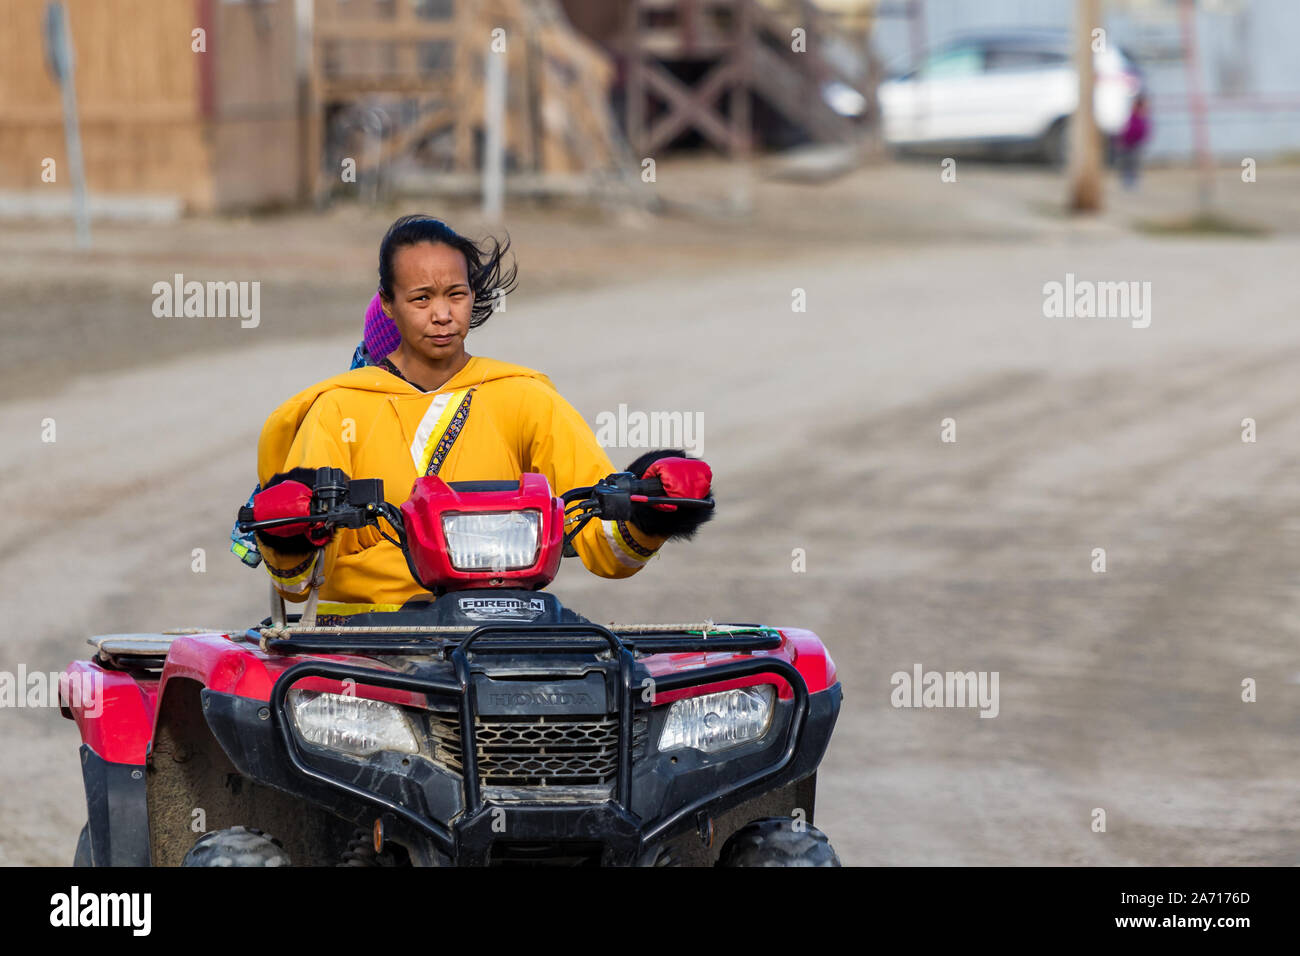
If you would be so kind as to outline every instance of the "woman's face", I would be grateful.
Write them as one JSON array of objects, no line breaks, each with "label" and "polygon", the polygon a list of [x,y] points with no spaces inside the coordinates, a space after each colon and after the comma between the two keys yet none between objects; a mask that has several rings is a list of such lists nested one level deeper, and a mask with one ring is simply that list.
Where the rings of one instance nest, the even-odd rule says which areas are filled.
[{"label": "woman's face", "polygon": [[462,253],[442,243],[422,242],[398,248],[393,257],[393,298],[383,301],[384,312],[395,322],[407,350],[438,364],[462,355],[472,313],[473,294],[469,284],[467,261]]}]

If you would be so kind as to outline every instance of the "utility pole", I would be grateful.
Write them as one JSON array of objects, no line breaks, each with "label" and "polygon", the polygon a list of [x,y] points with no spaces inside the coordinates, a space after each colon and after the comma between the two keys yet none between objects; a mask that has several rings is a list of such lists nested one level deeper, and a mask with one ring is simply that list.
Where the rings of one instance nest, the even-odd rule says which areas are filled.
[{"label": "utility pole", "polygon": [[1181,0],[1179,8],[1181,33],[1184,53],[1186,85],[1194,136],[1198,175],[1198,191],[1199,207],[1202,214],[1208,214],[1212,206],[1213,180],[1214,174],[1208,127],[1206,102],[1200,86],[1200,63],[1198,53],[1196,31],[1196,14],[1194,0]]},{"label": "utility pole", "polygon": [[1094,89],[1093,30],[1100,27],[1100,0],[1076,0],[1074,48],[1078,85],[1078,106],[1071,124],[1069,209],[1076,212],[1098,212],[1102,206],[1102,140],[1095,121],[1094,106]]},{"label": "utility pole", "polygon": [[500,223],[503,217],[505,188],[505,135],[507,96],[507,54],[505,50],[494,50],[489,47],[485,55],[483,170],[482,175],[482,211],[484,219],[490,223]]},{"label": "utility pole", "polygon": [[65,7],[62,0],[55,0],[46,5],[44,27],[45,50],[50,71],[61,87],[67,162],[73,190],[73,209],[76,226],[77,245],[82,248],[90,248],[91,236],[75,86],[75,56]]},{"label": "utility pole", "polygon": [[295,63],[299,148],[299,197],[302,202],[316,204],[321,198],[321,170],[323,142],[319,73],[320,64],[316,62],[315,45],[314,0],[294,0],[295,36]]}]

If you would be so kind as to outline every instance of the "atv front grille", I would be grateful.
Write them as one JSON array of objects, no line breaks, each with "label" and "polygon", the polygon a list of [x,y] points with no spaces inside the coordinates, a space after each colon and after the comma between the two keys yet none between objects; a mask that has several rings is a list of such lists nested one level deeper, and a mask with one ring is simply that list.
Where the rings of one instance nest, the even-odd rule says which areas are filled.
[{"label": "atv front grille", "polygon": [[[477,718],[475,728],[479,776],[483,787],[568,787],[609,785],[618,773],[618,716],[532,716]],[[448,769],[463,775],[463,743],[458,715],[434,713],[430,718],[435,760]],[[647,717],[634,717],[633,760],[644,754],[648,727]]]}]

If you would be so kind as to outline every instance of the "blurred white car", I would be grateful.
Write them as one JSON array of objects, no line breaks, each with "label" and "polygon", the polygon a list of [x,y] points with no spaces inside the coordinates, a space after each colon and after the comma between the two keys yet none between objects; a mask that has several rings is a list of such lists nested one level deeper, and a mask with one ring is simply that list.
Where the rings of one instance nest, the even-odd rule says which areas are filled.
[{"label": "blurred white car", "polygon": [[[1035,153],[1059,165],[1066,157],[1068,121],[1078,105],[1078,76],[1071,61],[1071,37],[1066,33],[1013,33],[965,37],[952,42],[930,54],[918,69],[882,83],[878,91],[885,141],[898,148],[941,147],[964,151],[974,148],[1000,147]],[[1111,47],[1094,54],[1095,85],[1094,112],[1099,127],[1107,136],[1120,132],[1130,116],[1133,100],[1142,88],[1142,75],[1131,59],[1119,49]]]}]

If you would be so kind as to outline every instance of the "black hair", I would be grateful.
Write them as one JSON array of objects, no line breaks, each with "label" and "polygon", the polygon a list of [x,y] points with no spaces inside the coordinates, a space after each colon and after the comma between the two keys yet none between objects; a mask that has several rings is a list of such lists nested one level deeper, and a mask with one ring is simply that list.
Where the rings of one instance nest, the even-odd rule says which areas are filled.
[{"label": "black hair", "polygon": [[443,221],[423,214],[401,216],[388,229],[381,243],[379,257],[379,291],[382,297],[390,302],[393,298],[393,260],[397,249],[423,242],[446,245],[462,253],[466,259],[469,282],[474,298],[469,326],[476,329],[485,322],[495,310],[497,298],[509,294],[516,286],[517,270],[513,254],[507,267],[505,257],[510,247],[509,236],[502,243],[491,236],[478,243],[457,233]]}]

